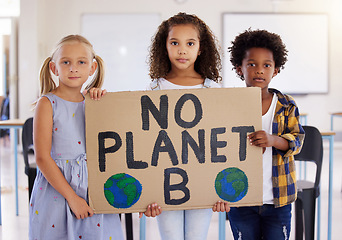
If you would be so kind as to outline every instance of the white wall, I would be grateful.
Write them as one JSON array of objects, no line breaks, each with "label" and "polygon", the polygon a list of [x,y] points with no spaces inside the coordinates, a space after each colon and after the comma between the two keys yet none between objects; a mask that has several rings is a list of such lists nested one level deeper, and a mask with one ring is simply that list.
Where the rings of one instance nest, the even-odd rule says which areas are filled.
[{"label": "white wall", "polygon": [[39,46],[38,39],[39,39],[38,32],[39,27],[38,22],[38,4],[36,0],[31,1],[21,1],[21,12],[19,22],[18,45],[18,118],[25,119],[33,115],[31,104],[35,101],[38,95],[38,90],[39,86],[38,75],[40,63],[38,47]]},{"label": "white wall", "polygon": [[[208,1],[192,0],[185,0],[185,4],[180,0],[127,0],[123,1],[113,0],[30,0],[22,0],[19,32],[19,117],[24,118],[34,115],[30,110],[30,104],[38,96],[38,72],[43,59],[48,56],[58,40],[68,34],[81,33],[81,14],[86,13],[159,13],[163,20],[181,11],[196,14],[209,25],[220,41],[222,40],[222,12],[267,12],[328,13],[330,19],[329,44],[329,93],[303,96],[294,96],[302,113],[308,113],[308,124],[316,126],[323,130],[327,130],[330,126],[330,112],[342,111],[342,103],[341,98],[342,82],[340,78],[340,70],[342,51],[342,15],[338,12],[342,7],[341,1],[337,0],[231,0],[212,0]],[[336,120],[335,125],[337,129],[342,129],[342,120]],[[226,49],[222,49],[224,53],[228,54]],[[316,49],[312,49],[313,57]]]}]

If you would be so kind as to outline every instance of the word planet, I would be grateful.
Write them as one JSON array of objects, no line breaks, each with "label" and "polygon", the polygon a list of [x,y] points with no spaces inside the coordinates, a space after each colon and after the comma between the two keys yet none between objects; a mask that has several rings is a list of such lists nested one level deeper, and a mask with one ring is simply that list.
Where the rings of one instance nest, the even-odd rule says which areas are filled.
[{"label": "word planet", "polygon": [[136,179],[128,174],[123,173],[119,173],[111,176],[104,184],[104,194],[106,199],[110,205],[116,208],[128,208],[135,204],[139,199],[141,195],[142,190],[142,186],[140,182]]},{"label": "word planet", "polygon": [[215,188],[216,192],[220,198],[226,201],[232,202],[236,202],[241,200],[247,194],[248,188],[248,179],[244,172],[238,168],[232,167],[233,168],[229,168],[225,169],[217,174],[215,181]]}]

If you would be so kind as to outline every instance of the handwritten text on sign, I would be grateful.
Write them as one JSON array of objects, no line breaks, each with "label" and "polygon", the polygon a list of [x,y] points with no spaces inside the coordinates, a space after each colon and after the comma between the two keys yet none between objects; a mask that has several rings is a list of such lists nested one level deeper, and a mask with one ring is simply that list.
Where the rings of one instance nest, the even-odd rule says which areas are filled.
[{"label": "handwritten text on sign", "polygon": [[218,199],[230,201],[232,205],[259,205],[262,200],[259,194],[262,190],[261,149],[247,145],[247,134],[261,128],[260,90],[253,88],[242,88],[240,89],[212,89],[148,91],[108,93],[101,101],[86,100],[87,152],[88,161],[90,203],[97,213],[143,211],[150,202],[157,202],[166,210],[204,208],[210,208]]}]

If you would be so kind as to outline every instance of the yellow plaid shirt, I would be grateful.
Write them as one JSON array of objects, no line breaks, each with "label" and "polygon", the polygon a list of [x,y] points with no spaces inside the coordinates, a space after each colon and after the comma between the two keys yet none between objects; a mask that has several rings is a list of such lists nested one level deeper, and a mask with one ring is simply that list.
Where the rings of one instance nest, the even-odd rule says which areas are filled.
[{"label": "yellow plaid shirt", "polygon": [[290,149],[285,152],[272,147],[272,175],[273,189],[274,203],[275,207],[282,207],[295,201],[297,197],[296,174],[294,156],[300,152],[303,142],[305,133],[299,121],[299,111],[294,100],[291,96],[282,93],[275,89],[268,89],[272,93],[276,93],[278,98],[272,128],[273,135],[276,135],[285,139],[289,142]]}]

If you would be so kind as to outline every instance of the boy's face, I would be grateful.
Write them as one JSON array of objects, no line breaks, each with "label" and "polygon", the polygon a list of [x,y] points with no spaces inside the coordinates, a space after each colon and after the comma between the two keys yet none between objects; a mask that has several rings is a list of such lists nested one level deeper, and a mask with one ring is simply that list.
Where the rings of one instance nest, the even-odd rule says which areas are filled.
[{"label": "boy's face", "polygon": [[268,86],[272,78],[277,75],[279,69],[275,68],[275,64],[272,51],[265,48],[252,48],[247,50],[241,66],[237,67],[237,72],[239,75],[244,77],[247,87],[259,87],[263,89],[268,89]]}]

